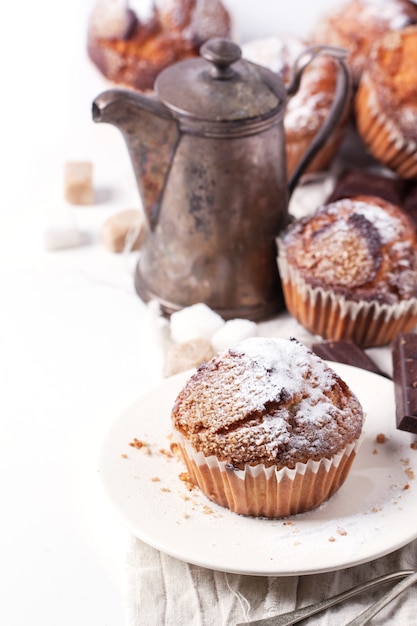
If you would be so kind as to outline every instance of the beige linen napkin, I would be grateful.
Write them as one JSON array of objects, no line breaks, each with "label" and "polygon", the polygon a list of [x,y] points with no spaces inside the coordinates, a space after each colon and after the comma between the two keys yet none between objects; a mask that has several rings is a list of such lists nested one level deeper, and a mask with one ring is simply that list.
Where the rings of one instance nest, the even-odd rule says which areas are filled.
[{"label": "beige linen napkin", "polygon": [[[400,569],[413,569],[417,567],[417,540],[391,554],[366,564],[334,572],[314,575],[283,577],[267,577],[240,575],[214,571],[185,563],[158,551],[134,537],[129,558],[129,576],[131,587],[129,614],[129,626],[231,626],[251,620],[265,618],[322,600],[367,580]],[[342,626],[355,617],[394,584],[391,583],[372,592],[368,592],[304,621],[305,625]],[[412,587],[405,592],[372,620],[372,626],[401,625],[416,625],[417,587]]]}]

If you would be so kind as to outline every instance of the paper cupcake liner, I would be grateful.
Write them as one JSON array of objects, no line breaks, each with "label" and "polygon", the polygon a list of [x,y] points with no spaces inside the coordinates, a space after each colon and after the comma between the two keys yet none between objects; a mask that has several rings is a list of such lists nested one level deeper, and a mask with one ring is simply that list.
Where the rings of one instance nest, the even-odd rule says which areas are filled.
[{"label": "paper cupcake liner", "polygon": [[357,442],[350,443],[331,459],[324,458],[319,461],[310,460],[306,463],[297,463],[294,469],[285,468],[267,467],[263,464],[247,465],[243,470],[237,469],[213,456],[206,457],[203,453],[195,451],[184,437],[179,434],[177,440],[191,480],[211,500],[238,514],[271,518],[281,518],[315,509],[332,496],[342,485],[346,479],[356,453]]},{"label": "paper cupcake liner", "polygon": [[406,179],[417,178],[417,143],[413,140],[406,138],[396,124],[386,116],[384,111],[380,108],[375,91],[366,73],[362,79],[356,98],[356,122],[359,133],[372,154],[377,160],[395,172],[401,177]]},{"label": "paper cupcake liner", "polygon": [[373,301],[352,301],[319,287],[312,287],[305,282],[298,271],[289,266],[285,255],[281,249],[278,259],[278,265],[286,307],[299,323],[312,333],[318,335],[327,340],[351,340],[362,347],[373,347],[389,344],[399,332],[409,332],[417,325],[417,298],[413,298],[390,305]]}]

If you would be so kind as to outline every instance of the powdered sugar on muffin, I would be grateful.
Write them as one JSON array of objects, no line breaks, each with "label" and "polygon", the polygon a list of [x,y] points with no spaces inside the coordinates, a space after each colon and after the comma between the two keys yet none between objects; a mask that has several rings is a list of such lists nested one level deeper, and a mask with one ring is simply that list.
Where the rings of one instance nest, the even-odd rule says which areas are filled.
[{"label": "powdered sugar on muffin", "polygon": [[213,455],[237,468],[242,468],[246,464],[262,463],[266,466],[293,467],[299,462],[305,462],[309,459],[319,460],[323,457],[331,457],[359,436],[362,425],[362,411],[358,400],[333,370],[317,356],[295,340],[251,338],[202,365],[177,398],[173,411],[174,428],[183,434],[191,445],[206,456]]},{"label": "powdered sugar on muffin", "polygon": [[[300,160],[307,151],[318,131],[322,127],[330,112],[335,95],[338,71],[336,62],[327,56],[316,56],[304,70],[297,93],[287,100],[284,121],[287,167],[288,177],[291,176]],[[288,86],[292,78],[292,71],[297,58],[305,51],[309,44],[301,39],[284,33],[278,36],[254,39],[242,45],[242,57],[250,61],[266,67],[280,76]],[[310,173],[326,169],[335,155],[344,136],[349,105],[346,111],[341,120],[307,169]]]},{"label": "powdered sugar on muffin", "polygon": [[347,0],[336,8],[323,15],[316,25],[313,34],[313,38],[316,43],[337,46],[347,49],[349,53],[348,60],[352,71],[354,83],[359,84],[362,73],[367,66],[372,45],[387,33],[403,29],[417,21],[417,8],[414,3],[407,0]]},{"label": "powdered sugar on muffin", "polygon": [[401,209],[375,197],[360,196],[352,199],[344,199],[322,207],[312,216],[308,216],[289,230],[285,237],[285,253],[290,262],[295,264],[305,280],[314,286],[323,286],[352,300],[375,298],[379,302],[394,303],[407,298],[417,297],[417,240],[414,228],[410,220]]}]

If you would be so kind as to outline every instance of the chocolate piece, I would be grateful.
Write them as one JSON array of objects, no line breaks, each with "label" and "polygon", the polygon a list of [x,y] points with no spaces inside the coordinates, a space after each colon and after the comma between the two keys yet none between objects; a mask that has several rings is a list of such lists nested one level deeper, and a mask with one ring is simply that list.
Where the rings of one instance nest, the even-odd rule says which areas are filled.
[{"label": "chocolate piece", "polygon": [[385,373],[381,371],[365,352],[359,346],[353,342],[348,340],[341,340],[339,341],[325,341],[313,344],[312,349],[317,355],[324,359],[331,361],[338,362],[354,366],[363,369],[388,377]]},{"label": "chocolate piece", "polygon": [[365,195],[376,196],[401,207],[405,190],[405,184],[404,180],[390,176],[386,176],[365,170],[358,170],[352,169],[342,173],[338,180],[332,193],[328,199],[328,202],[334,202],[343,198]]},{"label": "chocolate piece", "polygon": [[403,202],[403,207],[405,211],[411,218],[414,222],[417,228],[417,184],[413,181],[409,181],[406,193]]},{"label": "chocolate piece", "polygon": [[396,423],[398,429],[414,433],[417,433],[417,334],[413,333],[400,333],[395,339],[392,344],[392,358],[396,413]]}]

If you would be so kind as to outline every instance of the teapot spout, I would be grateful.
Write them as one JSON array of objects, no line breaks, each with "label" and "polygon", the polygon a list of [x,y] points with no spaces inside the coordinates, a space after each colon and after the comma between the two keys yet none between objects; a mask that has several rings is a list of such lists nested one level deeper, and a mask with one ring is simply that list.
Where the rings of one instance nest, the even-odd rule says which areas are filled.
[{"label": "teapot spout", "polygon": [[167,107],[155,97],[144,95],[138,92],[120,89],[110,89],[100,94],[94,101],[92,107],[92,113],[93,121],[97,123],[109,123],[118,128],[124,137],[129,153],[144,210],[150,230],[153,230],[158,222],[162,198],[166,180],[173,157],[175,153],[180,134],[177,122]]}]

